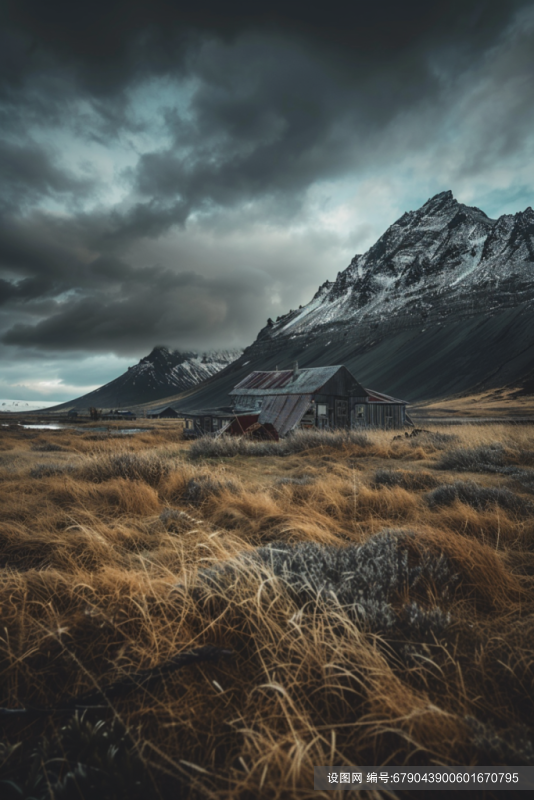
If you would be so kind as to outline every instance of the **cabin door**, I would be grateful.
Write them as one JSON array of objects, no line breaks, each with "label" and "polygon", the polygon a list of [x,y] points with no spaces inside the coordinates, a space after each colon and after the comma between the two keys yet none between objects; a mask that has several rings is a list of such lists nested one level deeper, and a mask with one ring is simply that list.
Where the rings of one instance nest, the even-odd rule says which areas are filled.
[{"label": "cabin door", "polygon": [[335,421],[336,427],[343,428],[348,428],[348,402],[345,400],[335,400]]}]

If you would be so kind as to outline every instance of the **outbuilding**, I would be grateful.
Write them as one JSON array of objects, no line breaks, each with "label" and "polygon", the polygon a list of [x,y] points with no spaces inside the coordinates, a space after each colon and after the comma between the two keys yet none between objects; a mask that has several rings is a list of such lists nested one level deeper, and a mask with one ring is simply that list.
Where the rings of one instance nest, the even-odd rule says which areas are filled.
[{"label": "outbuilding", "polygon": [[177,411],[170,406],[164,406],[152,409],[146,414],[147,418],[177,418],[180,416]]},{"label": "outbuilding", "polygon": [[189,433],[192,435],[202,435],[212,433],[218,433],[230,423],[234,417],[234,415],[231,407],[225,407],[221,408],[212,408],[195,410],[188,412],[179,412],[185,421],[185,434]]}]

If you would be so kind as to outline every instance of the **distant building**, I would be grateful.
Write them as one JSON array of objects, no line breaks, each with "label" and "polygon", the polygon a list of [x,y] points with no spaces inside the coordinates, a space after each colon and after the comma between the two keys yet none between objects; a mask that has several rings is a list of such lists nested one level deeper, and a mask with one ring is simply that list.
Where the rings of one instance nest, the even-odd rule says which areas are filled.
[{"label": "distant building", "polygon": [[152,409],[145,415],[149,418],[177,418],[181,415],[170,406],[164,406]]},{"label": "distant building", "polygon": [[231,407],[224,407],[220,408],[202,409],[190,412],[180,412],[185,421],[185,432],[186,437],[189,435],[202,435],[210,433],[217,433],[223,430],[231,423],[235,416]]},{"label": "distant building", "polygon": [[136,415],[130,410],[111,410],[107,413],[103,413],[100,418],[107,421],[112,420],[136,420]]}]

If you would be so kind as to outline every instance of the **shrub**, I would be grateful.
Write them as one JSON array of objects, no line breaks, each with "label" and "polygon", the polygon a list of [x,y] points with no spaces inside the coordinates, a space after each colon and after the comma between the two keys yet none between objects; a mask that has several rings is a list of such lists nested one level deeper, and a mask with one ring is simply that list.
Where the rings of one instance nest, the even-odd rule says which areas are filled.
[{"label": "shrub", "polygon": [[195,478],[191,478],[187,484],[183,497],[184,500],[194,505],[199,505],[211,496],[218,495],[224,490],[229,490],[234,494],[238,494],[239,488],[235,482],[231,481],[219,481],[209,476],[203,475]]},{"label": "shrub", "polygon": [[518,464],[530,466],[534,466],[534,450],[519,448],[515,448],[511,450],[510,456],[510,460]]},{"label": "shrub", "polygon": [[313,484],[316,481],[310,476],[304,476],[302,477],[283,477],[276,480],[274,484],[276,486],[292,485],[293,486],[305,486]]},{"label": "shrub", "polygon": [[137,480],[145,482],[155,487],[170,471],[170,466],[158,456],[153,454],[143,455],[127,452],[102,455],[91,460],[80,470],[83,478],[96,483],[116,478],[123,478],[127,480]]},{"label": "shrub", "polygon": [[311,430],[303,430],[292,433],[282,441],[287,454],[300,452],[309,449],[317,447],[325,447],[341,449],[349,445],[355,445],[364,448],[370,447],[372,443],[367,435],[359,431],[349,430],[329,431],[309,429]]},{"label": "shrub", "polygon": [[415,437],[411,436],[405,437],[405,440],[414,448],[419,446],[430,445],[439,450],[447,448],[454,442],[459,442],[459,437],[455,434],[450,434],[437,431],[423,431]]},{"label": "shrub", "polygon": [[473,449],[465,448],[458,448],[445,453],[437,463],[436,467],[444,470],[467,471],[490,472],[500,472],[506,466],[505,449],[501,444],[496,443],[491,445],[483,445]]},{"label": "shrub", "polygon": [[478,510],[483,510],[496,505],[508,511],[518,514],[525,515],[531,513],[534,509],[534,505],[513,493],[507,489],[483,487],[472,481],[458,481],[452,484],[443,485],[426,495],[425,499],[430,508],[451,505],[458,500]]},{"label": "shrub", "polygon": [[30,477],[39,479],[73,472],[75,471],[75,467],[69,464],[53,463],[41,463],[34,466],[30,471]]},{"label": "shrub", "polygon": [[186,513],[179,510],[167,507],[159,514],[159,519],[168,531],[176,533],[189,529],[192,523],[191,517]]},{"label": "shrub", "polygon": [[498,763],[518,765],[534,766],[534,748],[529,730],[523,726],[518,726],[500,733],[495,730],[493,726],[482,722],[470,716],[465,716],[464,720],[472,735],[473,743],[481,754],[481,763]]},{"label": "shrub", "polygon": [[399,471],[384,469],[380,469],[376,471],[373,481],[373,484],[377,487],[383,486],[388,488],[399,487],[408,491],[412,491],[423,490],[433,488],[439,485],[439,480],[432,474],[425,472],[417,472]]},{"label": "shrub", "polygon": [[277,442],[273,441],[256,442],[245,437],[221,436],[215,437],[205,436],[194,441],[189,450],[189,459],[230,457],[238,455],[261,456],[284,456],[293,454],[317,447],[331,447],[341,449],[349,445],[354,445],[367,448],[372,444],[365,434],[355,431],[337,431],[303,430],[290,434],[284,439]]},{"label": "shrub", "polygon": [[227,582],[234,583],[241,567],[259,568],[278,577],[294,597],[305,603],[311,599],[318,599],[326,603],[344,607],[373,631],[416,629],[419,633],[428,634],[440,631],[449,619],[440,607],[422,608],[414,596],[424,590],[425,585],[431,584],[433,597],[443,602],[450,599],[452,589],[458,578],[444,555],[428,551],[417,558],[409,557],[409,544],[414,535],[410,531],[384,530],[361,545],[351,545],[345,548],[306,542],[293,545],[283,542],[275,543],[244,554],[237,560],[201,573],[201,579],[216,588],[223,588]]},{"label": "shrub", "polygon": [[58,452],[63,451],[66,449],[55,443],[46,442],[41,444],[37,443],[33,444],[31,448],[32,451],[41,452]]},{"label": "shrub", "polygon": [[534,494],[534,470],[519,470],[516,472],[514,472],[513,476],[512,485],[517,484],[520,488],[529,493]]}]

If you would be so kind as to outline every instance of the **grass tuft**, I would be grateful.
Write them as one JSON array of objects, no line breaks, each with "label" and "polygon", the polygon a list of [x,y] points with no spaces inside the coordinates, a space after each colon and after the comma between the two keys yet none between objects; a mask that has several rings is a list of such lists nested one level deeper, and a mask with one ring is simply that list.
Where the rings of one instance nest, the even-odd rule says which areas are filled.
[{"label": "grass tuft", "polygon": [[170,466],[162,457],[155,454],[142,455],[130,452],[120,452],[97,456],[87,462],[81,469],[81,476],[87,480],[96,483],[118,478],[134,481],[142,481],[152,486],[156,486],[170,473]]},{"label": "grass tuft", "polygon": [[49,442],[43,443],[34,443],[31,448],[32,451],[41,452],[64,452],[65,448],[55,443]]},{"label": "grass tuft", "polygon": [[425,500],[431,508],[451,505],[457,501],[464,503],[475,509],[483,510],[496,506],[518,515],[529,515],[534,511],[534,504],[527,501],[505,488],[483,487],[472,481],[457,481],[452,484],[442,485],[426,495]]},{"label": "grass tuft", "polygon": [[395,487],[399,487],[408,491],[413,491],[426,490],[439,486],[439,479],[433,474],[426,472],[395,471],[388,469],[380,469],[375,472],[373,480],[373,485],[377,487],[385,487],[390,488]]},{"label": "grass tuft", "polygon": [[71,464],[47,462],[48,463],[40,463],[31,468],[30,473],[29,472],[31,478],[41,479],[46,477],[57,476],[72,473],[75,469]]},{"label": "grass tuft", "polygon": [[296,432],[277,442],[272,441],[256,442],[243,437],[221,436],[215,437],[205,436],[193,442],[189,451],[189,458],[193,460],[204,458],[216,458],[240,456],[262,457],[273,456],[286,456],[317,448],[326,448],[343,449],[351,445],[366,448],[371,447],[371,441],[366,434],[355,431],[338,431],[334,432],[310,430]]}]

